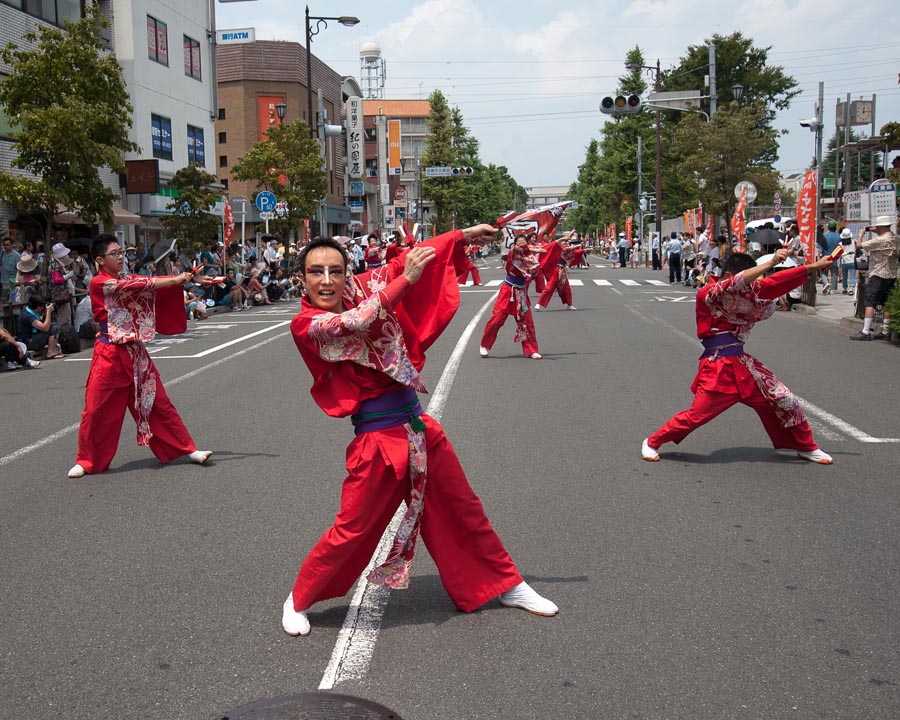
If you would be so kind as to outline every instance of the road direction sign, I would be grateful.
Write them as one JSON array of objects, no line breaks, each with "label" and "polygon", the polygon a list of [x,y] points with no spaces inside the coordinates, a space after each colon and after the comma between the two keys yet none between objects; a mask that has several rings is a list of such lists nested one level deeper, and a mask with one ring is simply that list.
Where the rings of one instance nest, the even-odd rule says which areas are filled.
[{"label": "road direction sign", "polygon": [[262,213],[264,212],[269,213],[274,212],[277,204],[277,200],[275,194],[270,191],[261,191],[257,196],[255,202],[257,209]]},{"label": "road direction sign", "polygon": [[433,166],[425,168],[425,177],[452,177],[452,168],[448,166]]}]

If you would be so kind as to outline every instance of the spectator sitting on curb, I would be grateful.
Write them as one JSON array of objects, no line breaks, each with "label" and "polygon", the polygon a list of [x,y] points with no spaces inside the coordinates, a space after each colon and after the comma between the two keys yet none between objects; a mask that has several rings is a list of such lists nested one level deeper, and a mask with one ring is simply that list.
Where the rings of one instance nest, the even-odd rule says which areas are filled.
[{"label": "spectator sitting on curb", "polygon": [[205,301],[202,293],[198,293],[197,286],[189,283],[185,286],[184,295],[184,301],[188,320],[202,320],[207,318]]},{"label": "spectator sitting on curb", "polygon": [[37,268],[37,260],[29,253],[26,252],[21,255],[21,258],[16,265],[15,288],[12,298],[13,301],[19,303],[26,303],[35,294],[38,284],[38,277],[35,271]]},{"label": "spectator sitting on curb", "polygon": [[32,359],[24,343],[18,341],[4,328],[0,327],[0,353],[5,359],[5,370],[16,370],[24,368],[33,369],[40,367],[40,362]]},{"label": "spectator sitting on curb", "polygon": [[17,340],[25,344],[26,348],[36,354],[47,347],[47,359],[61,359],[65,357],[59,349],[57,342],[59,330],[59,324],[50,321],[54,305],[47,302],[41,297],[35,294],[26,304],[18,319],[16,329]]},{"label": "spectator sitting on curb", "polygon": [[272,304],[267,295],[266,290],[267,282],[265,285],[260,282],[261,271],[257,267],[250,271],[250,279],[247,285],[247,291],[250,298],[255,305],[263,304],[268,305]]}]

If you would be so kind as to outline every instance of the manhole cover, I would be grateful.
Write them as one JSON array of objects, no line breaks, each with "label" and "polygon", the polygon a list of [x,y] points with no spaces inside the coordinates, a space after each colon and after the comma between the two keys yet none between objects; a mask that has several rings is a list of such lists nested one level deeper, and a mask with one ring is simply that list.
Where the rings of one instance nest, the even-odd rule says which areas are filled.
[{"label": "manhole cover", "polygon": [[276,697],[257,701],[226,713],[221,720],[403,720],[398,714],[374,702],[350,696],[330,693],[307,693],[296,695]]}]

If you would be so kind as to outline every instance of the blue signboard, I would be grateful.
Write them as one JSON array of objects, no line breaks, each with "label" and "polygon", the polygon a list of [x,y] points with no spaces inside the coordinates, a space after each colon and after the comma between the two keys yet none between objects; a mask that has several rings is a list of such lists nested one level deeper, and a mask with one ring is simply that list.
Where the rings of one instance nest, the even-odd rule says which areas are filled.
[{"label": "blue signboard", "polygon": [[256,196],[255,205],[260,212],[275,212],[277,201],[275,194],[269,191],[262,191]]}]

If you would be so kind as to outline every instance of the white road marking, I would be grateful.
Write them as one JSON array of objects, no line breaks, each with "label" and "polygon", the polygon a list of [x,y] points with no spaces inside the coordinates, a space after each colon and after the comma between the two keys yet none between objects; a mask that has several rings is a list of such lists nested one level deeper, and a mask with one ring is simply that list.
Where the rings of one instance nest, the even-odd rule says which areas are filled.
[{"label": "white road marking", "polygon": [[[844,440],[847,436],[863,443],[900,443],[900,438],[880,438],[872,436],[867,433],[799,396],[796,396],[806,412],[834,428],[841,433],[840,439]],[[664,321],[653,316],[648,316],[628,305],[624,305],[630,312],[642,318],[648,318],[672,332],[693,345],[699,344],[697,338],[686,333]]]},{"label": "white road marking", "polygon": [[502,284],[503,280],[490,280],[485,284],[489,287],[496,287]]},{"label": "white road marking", "polygon": [[629,286],[638,286],[640,283],[637,281],[629,279],[620,279],[619,282],[624,285]]},{"label": "white road marking", "polygon": [[668,284],[667,282],[659,280],[651,279],[647,280],[647,282],[652,285],[663,286],[667,286]]},{"label": "white road marking", "polygon": [[569,282],[572,287],[580,287],[584,286],[584,284],[583,280],[577,279],[571,279],[570,277]]},{"label": "white road marking", "polygon": [[594,279],[593,282],[597,285],[603,287],[611,287],[612,285],[611,281],[603,279]]},{"label": "white road marking", "polygon": [[[366,579],[367,574],[386,557],[405,509],[401,504],[388,526],[372,558],[359,580],[329,662],[319,686],[319,690],[331,690],[337,683],[363,678],[367,672],[374,650],[383,617],[390,595],[390,591],[370,584]],[[455,377],[463,353],[473,332],[495,299],[491,298],[480,309],[463,331],[444,369],[425,412],[440,421],[446,399]]]},{"label": "white road marking", "polygon": [[[233,359],[254,351],[271,342],[286,336],[289,332],[284,332],[264,340],[249,347],[196,369],[183,375],[164,382],[167,388],[198,375]],[[78,429],[80,422],[66,427],[31,444],[0,458],[0,467],[10,463],[65,436]]]}]

